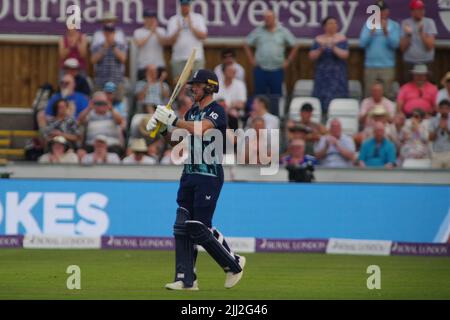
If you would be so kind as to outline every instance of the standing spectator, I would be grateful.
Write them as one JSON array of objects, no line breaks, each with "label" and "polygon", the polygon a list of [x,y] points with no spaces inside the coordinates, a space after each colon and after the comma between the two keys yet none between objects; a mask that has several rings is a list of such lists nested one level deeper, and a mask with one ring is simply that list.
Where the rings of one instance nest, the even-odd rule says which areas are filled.
[{"label": "standing spectator", "polygon": [[103,90],[105,93],[109,103],[112,105],[113,109],[114,109],[121,115],[124,120],[122,124],[124,129],[126,128],[126,124],[128,117],[128,109],[127,105],[124,100],[118,100],[116,96],[117,86],[112,82],[107,82],[104,86]]},{"label": "standing spectator", "polygon": [[227,112],[229,113],[235,111],[237,116],[243,116],[244,111],[247,98],[247,91],[245,83],[242,80],[236,79],[236,69],[234,65],[230,63],[222,65],[222,69],[224,76],[223,82],[219,82],[219,91],[214,98],[219,99],[224,99]]},{"label": "standing spectator", "polygon": [[43,155],[38,159],[39,163],[67,164],[74,164],[78,163],[78,158],[76,154],[70,150],[66,139],[62,136],[55,136],[50,140],[49,144],[49,148],[50,152]]},{"label": "standing spectator", "polygon": [[144,139],[133,139],[130,148],[132,152],[129,156],[125,157],[122,162],[124,164],[134,164],[151,165],[156,164],[156,160],[152,157],[150,157],[146,155],[147,151],[147,147],[146,143]]},{"label": "standing spectator", "polygon": [[433,141],[432,150],[432,167],[439,169],[450,169],[450,119],[449,115],[450,111],[450,100],[442,100],[439,104],[439,112],[437,116],[430,121],[429,129],[430,131],[430,140]]},{"label": "standing spectator", "polygon": [[403,76],[402,83],[409,81],[409,75],[408,71],[416,64],[427,64],[429,68],[434,59],[435,51],[435,38],[437,34],[437,29],[434,21],[430,18],[425,18],[425,6],[423,1],[419,0],[411,0],[409,5],[411,12],[411,17],[402,21],[402,31],[401,35],[400,48],[403,53]]},{"label": "standing spectator", "polygon": [[254,97],[252,104],[252,108],[251,115],[247,123],[247,127],[252,127],[252,120],[259,117],[264,119],[265,124],[265,128],[269,130],[276,129],[280,129],[280,121],[278,117],[268,112],[270,104],[270,100],[266,96],[261,95]]},{"label": "standing spectator", "polygon": [[194,72],[205,67],[205,60],[203,42],[207,37],[207,28],[205,19],[202,15],[192,12],[190,5],[192,0],[179,0],[181,5],[181,14],[173,16],[169,19],[167,33],[169,43],[173,45],[172,50],[172,61],[171,59],[172,74],[173,78],[178,78],[182,71],[193,49],[196,48],[196,57],[192,72]]},{"label": "standing spectator", "polygon": [[384,96],[384,89],[382,83],[377,80],[371,85],[370,97],[365,98],[361,103],[359,118],[360,125],[365,126],[368,119],[368,116],[370,113],[376,106],[381,105],[384,107],[388,114],[390,119],[392,119],[396,112],[395,104],[390,100]]},{"label": "standing spectator", "polygon": [[76,149],[77,145],[79,141],[80,135],[77,124],[74,118],[68,115],[67,111],[69,107],[67,100],[61,99],[55,102],[53,106],[55,116],[48,120],[47,126],[43,129],[43,133],[44,139],[48,142],[56,137],[63,137],[66,141],[68,146],[72,149]]},{"label": "standing spectator", "polygon": [[[89,103],[88,98],[84,94],[75,91],[75,80],[73,76],[69,74],[65,74],[60,82],[60,91],[54,94],[49,100],[44,114],[48,117],[53,117],[56,115],[54,107],[54,104],[57,100],[64,99],[68,101],[69,107],[67,111],[67,114],[77,119],[82,111],[86,109]],[[46,123],[45,121],[43,127],[45,127]]]},{"label": "standing spectator", "polygon": [[91,93],[91,89],[87,80],[84,75],[83,76],[80,72],[80,66],[78,60],[74,58],[70,58],[66,60],[65,59],[63,66],[64,74],[68,74],[73,76],[75,80],[75,91],[83,94],[89,97]]},{"label": "standing spectator", "polygon": [[109,102],[105,93],[100,91],[95,93],[94,94],[92,99],[88,108],[82,112],[79,119],[79,123],[86,126],[86,131],[85,148],[89,153],[94,147],[95,138],[100,135],[105,137],[109,150],[116,153],[121,154],[123,147],[123,138],[121,130],[123,126],[123,119],[119,113],[113,108],[110,102]]},{"label": "standing spectator", "polygon": [[309,57],[312,61],[316,61],[313,95],[320,100],[324,119],[326,119],[330,102],[335,98],[344,98],[348,97],[348,88],[347,65],[346,60],[349,56],[348,44],[345,35],[338,33],[338,23],[336,19],[332,17],[326,17],[322,23],[325,33],[316,37],[309,53]]},{"label": "standing spectator", "polygon": [[166,37],[166,30],[158,25],[157,13],[148,10],[144,10],[144,26],[134,31],[134,41],[138,49],[137,58],[138,80],[142,80],[145,79],[146,73],[146,69],[148,65],[155,65],[158,67],[164,67],[166,66],[164,58],[164,45],[168,44]]},{"label": "standing spectator", "polygon": [[381,9],[381,28],[377,29],[374,25],[370,30],[365,22],[361,31],[360,38],[360,47],[365,48],[365,62],[364,79],[365,97],[369,96],[371,84],[377,79],[381,79],[383,82],[384,91],[391,99],[394,95],[392,89],[392,85],[395,78],[396,50],[399,46],[400,38],[400,25],[392,19],[389,19],[390,11],[385,1],[381,0],[375,4]]},{"label": "standing spectator", "polygon": [[353,139],[349,136],[342,133],[342,127],[341,122],[337,119],[331,119],[329,126],[329,134],[321,137],[319,142],[315,147],[315,157],[319,160],[319,164],[324,167],[351,167],[356,155],[355,145]]},{"label": "standing spectator", "polygon": [[78,63],[81,73],[86,74],[87,62],[86,60],[87,56],[87,51],[88,41],[86,35],[80,31],[74,28],[75,29],[68,29],[63,37],[59,39],[58,46],[60,66],[61,69],[65,68],[64,63],[67,59],[77,59]]},{"label": "standing spectator", "polygon": [[[284,80],[284,71],[294,60],[297,54],[298,48],[295,44],[295,38],[291,32],[277,21],[273,10],[267,10],[264,15],[264,26],[257,28],[250,33],[244,46],[247,56],[252,66],[254,66],[254,91],[256,95],[268,95],[271,100],[271,104],[270,113],[278,115],[278,101],[282,94],[282,87]],[[287,46],[292,48],[286,60],[285,53]],[[255,47],[256,50],[254,55],[250,47]]]},{"label": "standing spectator", "polygon": [[114,25],[106,24],[103,29],[103,32],[105,40],[103,43],[91,46],[91,50],[92,54],[91,61],[95,66],[95,76],[94,81],[96,90],[102,90],[106,82],[112,81],[114,83],[118,86],[117,98],[121,101],[124,94],[124,79],[125,63],[127,59],[127,51],[126,46],[115,40],[115,29]]},{"label": "standing spectator", "polygon": [[396,165],[396,149],[393,143],[385,137],[385,125],[381,122],[376,122],[374,130],[374,137],[367,140],[363,143],[360,151],[359,158],[359,166],[364,168],[365,167],[383,167],[391,169]]},{"label": "standing spectator", "polygon": [[441,85],[444,87],[440,90],[439,90],[436,101],[436,105],[439,105],[441,101],[446,100],[450,100],[450,71],[448,72],[447,72],[441,81]]},{"label": "standing spectator", "polygon": [[224,65],[229,64],[233,64],[236,70],[236,78],[240,80],[245,82],[245,71],[242,65],[236,62],[236,53],[234,49],[228,48],[226,48],[222,50],[221,55],[222,63],[218,65],[214,68],[214,73],[217,75],[219,82],[222,82],[224,78],[223,71],[222,69]]},{"label": "standing spectator", "polygon": [[424,121],[425,113],[420,109],[415,109],[412,114],[412,117],[406,121],[405,125],[402,130],[400,136],[401,145],[400,150],[400,160],[401,162],[407,159],[426,159],[430,158],[429,137],[428,127]]},{"label": "standing spectator", "polygon": [[104,28],[106,27],[115,29],[114,37],[114,41],[118,44],[122,46],[127,50],[127,42],[125,34],[122,29],[116,26],[118,18],[114,13],[110,12],[105,12],[100,20],[102,24],[102,28],[96,31],[95,32],[91,43],[91,47],[102,46],[106,40],[104,32]]},{"label": "standing spectator", "polygon": [[155,106],[165,104],[170,94],[170,89],[169,87],[162,77],[158,79],[158,71],[156,65],[148,65],[146,71],[145,80],[137,81],[135,92],[138,104],[138,109],[140,113],[144,106]]},{"label": "standing spectator", "polygon": [[120,164],[120,158],[116,153],[108,152],[108,137],[102,135],[98,135],[94,140],[93,148],[93,152],[86,154],[82,159],[82,164],[92,165],[93,164]]},{"label": "standing spectator", "polygon": [[397,100],[397,110],[400,112],[404,112],[407,116],[411,116],[413,110],[418,108],[430,114],[434,112],[436,99],[438,92],[437,87],[427,80],[428,73],[428,69],[426,65],[415,65],[413,70],[410,71],[413,75],[413,80],[403,85],[400,89]]}]

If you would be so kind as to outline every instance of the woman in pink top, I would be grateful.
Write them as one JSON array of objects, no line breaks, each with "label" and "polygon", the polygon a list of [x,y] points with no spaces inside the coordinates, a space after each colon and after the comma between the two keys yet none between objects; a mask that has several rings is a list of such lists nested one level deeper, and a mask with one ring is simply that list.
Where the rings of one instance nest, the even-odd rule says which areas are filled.
[{"label": "woman in pink top", "polygon": [[78,60],[80,67],[81,72],[86,72],[87,43],[88,44],[86,35],[82,33],[76,29],[68,29],[65,35],[60,39],[58,44],[59,48],[60,68],[63,69],[64,61],[70,58],[74,58]]},{"label": "woman in pink top", "polygon": [[414,109],[420,109],[428,114],[432,114],[435,110],[435,103],[438,92],[438,88],[427,80],[428,70],[427,65],[415,65],[413,70],[410,71],[413,75],[413,79],[401,87],[397,99],[397,107],[398,111],[405,113],[408,117],[412,115]]}]

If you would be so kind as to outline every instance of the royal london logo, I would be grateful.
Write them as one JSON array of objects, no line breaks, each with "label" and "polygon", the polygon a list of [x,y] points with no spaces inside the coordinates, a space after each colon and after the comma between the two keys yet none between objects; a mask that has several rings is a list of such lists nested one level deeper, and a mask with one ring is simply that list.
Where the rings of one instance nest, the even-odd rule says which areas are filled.
[{"label": "royal london logo", "polygon": [[439,0],[438,3],[439,12],[439,16],[442,22],[448,31],[450,32],[450,0]]}]

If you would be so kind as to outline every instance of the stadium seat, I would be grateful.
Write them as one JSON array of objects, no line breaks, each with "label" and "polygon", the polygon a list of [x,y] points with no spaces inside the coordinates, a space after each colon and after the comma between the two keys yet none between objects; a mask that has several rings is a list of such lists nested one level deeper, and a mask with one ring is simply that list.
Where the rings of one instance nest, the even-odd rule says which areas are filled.
[{"label": "stadium seat", "polygon": [[352,135],[358,132],[359,101],[353,99],[333,99],[330,104],[329,109],[329,119],[337,118],[341,121],[342,127],[343,132],[349,135]]},{"label": "stadium seat", "polygon": [[312,95],[314,85],[314,81],[310,79],[299,79],[301,80],[297,80],[294,86],[293,95],[295,97],[308,97]]},{"label": "stadium seat", "polygon": [[363,93],[362,92],[362,86],[360,81],[358,80],[350,80],[348,81],[349,93],[349,97],[358,100],[359,102],[362,98]]},{"label": "stadium seat", "polygon": [[402,165],[402,168],[411,169],[427,169],[431,168],[431,160],[429,159],[405,159]]},{"label": "stadium seat", "polygon": [[304,103],[310,103],[313,107],[313,111],[312,120],[315,122],[321,122],[321,114],[322,116],[321,105],[320,100],[314,97],[294,97],[291,102],[290,104],[289,111],[289,119],[296,121],[300,121],[300,112],[301,108]]}]

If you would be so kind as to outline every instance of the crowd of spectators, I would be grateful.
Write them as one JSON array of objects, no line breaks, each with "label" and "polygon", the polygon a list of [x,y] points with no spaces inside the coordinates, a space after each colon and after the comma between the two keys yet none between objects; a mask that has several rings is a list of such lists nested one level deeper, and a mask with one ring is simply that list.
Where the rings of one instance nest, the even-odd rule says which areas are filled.
[{"label": "crowd of spectators", "polygon": [[[434,59],[435,37],[437,33],[435,23],[425,16],[425,3],[420,0],[411,0],[410,5],[411,16],[400,23],[389,18],[390,10],[386,1],[376,1],[381,11],[381,25],[377,27],[363,24],[358,45],[365,50],[364,95],[359,108],[359,132],[352,136],[344,134],[340,118],[328,119],[328,110],[332,99],[349,97],[347,62],[350,52],[347,38],[339,32],[340,27],[337,18],[328,17],[322,21],[323,33],[314,38],[308,57],[315,65],[313,96],[320,100],[322,118],[313,122],[313,106],[306,102],[301,108],[298,122],[278,114],[279,99],[283,96],[284,73],[296,58],[299,48],[293,34],[277,20],[273,11],[269,10],[264,14],[264,25],[253,30],[245,40],[244,48],[248,61],[253,68],[254,95],[250,97],[245,81],[247,72],[239,62],[233,49],[225,48],[221,54],[221,63],[214,68],[219,80],[220,89],[215,98],[226,110],[229,129],[281,129],[281,158],[271,160],[286,164],[300,164],[304,161],[326,167],[380,167],[391,168],[404,165],[410,160],[429,160],[434,168],[450,167],[450,71],[441,80],[440,91],[429,69]],[[132,40],[137,49],[135,70],[137,74],[136,82],[131,88],[125,76],[129,44],[113,13],[106,12],[101,20],[102,26],[93,36],[89,45],[86,35],[76,30],[68,30],[59,42],[60,68],[59,89],[49,100],[46,108],[37,114],[37,121],[47,151],[38,161],[42,163],[122,164],[171,164],[171,148],[160,139],[151,139],[145,127],[157,105],[167,103],[171,92],[169,78],[177,80],[193,48],[197,49],[193,72],[206,66],[206,58],[203,43],[208,33],[204,17],[191,11],[190,0],[180,0],[181,11],[169,19],[167,29],[160,26],[155,12],[144,10],[144,25],[135,31]],[[181,118],[193,104],[186,86],[181,91],[173,106]],[[396,75],[396,51],[401,50],[404,74]],[[170,76],[164,58],[164,46],[171,46]],[[256,143],[246,145],[247,150],[258,155],[259,140],[263,138],[258,133]],[[93,65],[94,75],[91,81],[87,71],[89,64]],[[401,86],[397,92],[394,87],[395,79],[400,79]]]}]

